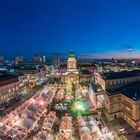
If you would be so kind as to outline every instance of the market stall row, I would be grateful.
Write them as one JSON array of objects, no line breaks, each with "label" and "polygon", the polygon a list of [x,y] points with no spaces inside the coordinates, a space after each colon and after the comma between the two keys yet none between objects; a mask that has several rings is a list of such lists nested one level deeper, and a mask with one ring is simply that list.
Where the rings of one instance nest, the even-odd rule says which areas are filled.
[{"label": "market stall row", "polygon": [[34,129],[38,121],[42,116],[46,111],[47,113],[47,107],[48,105],[51,101],[54,96],[55,92],[45,89],[42,91],[39,92],[41,93],[38,93],[30,99],[25,102],[20,106],[13,111],[5,117],[4,117],[0,123],[0,130],[2,139],[8,140],[7,139],[21,140],[26,139],[26,138],[31,131],[32,130]]},{"label": "market stall row", "polygon": [[52,128],[56,120],[56,112],[51,112],[53,111],[49,112],[49,113],[45,119],[43,123],[42,129],[41,129],[37,135],[33,137],[33,140],[53,140],[54,139],[54,135],[53,137],[51,130],[52,132]]},{"label": "market stall row", "polygon": [[56,140],[72,140],[73,135],[74,131],[74,130],[72,122],[72,117],[70,116],[65,116],[61,118],[60,127],[59,132],[57,136]]},{"label": "market stall row", "polygon": [[87,116],[85,117],[79,116],[79,131],[81,140],[100,140],[98,139],[103,140],[113,140],[114,138],[112,133],[108,131],[110,130],[106,129],[108,128],[104,126],[98,115],[93,115],[95,116],[91,115],[93,116]]}]

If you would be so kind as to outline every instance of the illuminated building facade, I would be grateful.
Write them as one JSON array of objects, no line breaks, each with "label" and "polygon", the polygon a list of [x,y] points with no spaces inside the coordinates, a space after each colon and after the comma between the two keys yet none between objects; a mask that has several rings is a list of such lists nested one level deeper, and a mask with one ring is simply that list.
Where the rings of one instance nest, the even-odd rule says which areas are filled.
[{"label": "illuminated building facade", "polygon": [[10,74],[4,73],[0,73],[0,104],[10,100],[17,97],[18,93],[19,87],[18,77]]},{"label": "illuminated building facade", "polygon": [[3,64],[4,62],[4,56],[0,56],[0,64]]},{"label": "illuminated building facade", "polygon": [[132,71],[115,72],[100,74],[96,74],[95,78],[95,82],[102,86],[100,87],[104,90],[103,95],[104,93],[104,112],[106,116],[106,117],[109,121],[113,120],[117,118],[122,118],[128,122],[129,124],[135,128],[138,128],[140,125],[140,74],[140,70],[136,70]]},{"label": "illuminated building facade", "polygon": [[18,73],[12,73],[13,75],[18,77],[19,85],[19,94],[22,95],[26,94],[28,90],[29,82],[25,75],[26,74]]},{"label": "illuminated building facade", "polygon": [[54,65],[55,68],[60,66],[61,62],[61,59],[59,54],[57,52],[54,56],[54,63],[53,61]]},{"label": "illuminated building facade", "polygon": [[77,62],[75,54],[72,52],[70,52],[67,62],[67,70],[63,75],[62,73],[62,78],[61,79],[63,83],[68,83],[66,82],[70,80],[73,84],[75,84],[79,83],[79,72],[77,68]]},{"label": "illuminated building facade", "polygon": [[77,84],[77,83],[84,84],[88,84],[90,82],[94,81],[94,74],[95,66],[89,65],[80,65],[80,64],[78,65],[76,57],[74,53],[72,52],[70,52],[67,62],[67,67],[66,69],[63,65],[63,70],[62,68],[61,72],[58,73],[58,76],[61,76],[61,79],[62,83],[68,83],[66,82],[70,80],[72,83]]},{"label": "illuminated building facade", "polygon": [[15,61],[16,66],[17,65],[21,63],[23,63],[23,56],[16,56]]},{"label": "illuminated building facade", "polygon": [[32,89],[34,87],[42,81],[44,81],[46,78],[46,69],[43,67],[39,68],[41,67],[37,67],[33,65],[34,66],[30,65],[25,65],[27,66],[20,67],[16,69],[16,72],[23,73],[25,76],[28,82],[28,89]]}]

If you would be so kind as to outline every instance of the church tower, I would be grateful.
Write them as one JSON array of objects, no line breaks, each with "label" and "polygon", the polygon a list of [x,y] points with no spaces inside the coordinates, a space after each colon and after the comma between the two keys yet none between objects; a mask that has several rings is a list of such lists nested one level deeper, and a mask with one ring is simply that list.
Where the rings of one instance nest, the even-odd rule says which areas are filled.
[{"label": "church tower", "polygon": [[70,52],[67,63],[67,71],[71,72],[69,71],[73,72],[71,71],[77,71],[77,62],[75,54],[72,52]]},{"label": "church tower", "polygon": [[69,83],[69,81],[73,84],[78,84],[79,82],[79,72],[77,68],[77,62],[75,54],[72,52],[70,52],[67,62],[67,70],[62,76],[62,82],[67,84],[68,81]]}]

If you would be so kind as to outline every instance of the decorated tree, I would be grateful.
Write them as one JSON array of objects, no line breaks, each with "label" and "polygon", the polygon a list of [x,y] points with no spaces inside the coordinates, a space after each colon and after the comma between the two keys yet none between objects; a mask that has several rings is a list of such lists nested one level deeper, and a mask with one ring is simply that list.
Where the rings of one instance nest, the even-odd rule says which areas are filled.
[{"label": "decorated tree", "polygon": [[70,80],[68,80],[66,86],[66,92],[69,94],[73,93],[72,92],[72,84]]}]

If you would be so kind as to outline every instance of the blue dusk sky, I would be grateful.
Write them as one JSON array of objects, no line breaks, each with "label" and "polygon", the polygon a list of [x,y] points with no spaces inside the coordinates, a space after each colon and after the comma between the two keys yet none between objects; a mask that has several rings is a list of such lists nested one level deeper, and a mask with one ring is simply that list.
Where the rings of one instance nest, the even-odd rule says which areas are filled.
[{"label": "blue dusk sky", "polygon": [[[25,56],[31,56],[35,54],[41,54],[45,55],[50,54],[57,52],[62,54],[66,54],[73,50],[76,54],[86,56],[109,57],[115,56],[134,57],[132,56],[139,57],[140,55],[140,0],[0,0],[0,55],[9,56],[14,56],[18,54]],[[132,51],[127,51],[131,49],[131,47]]]}]

